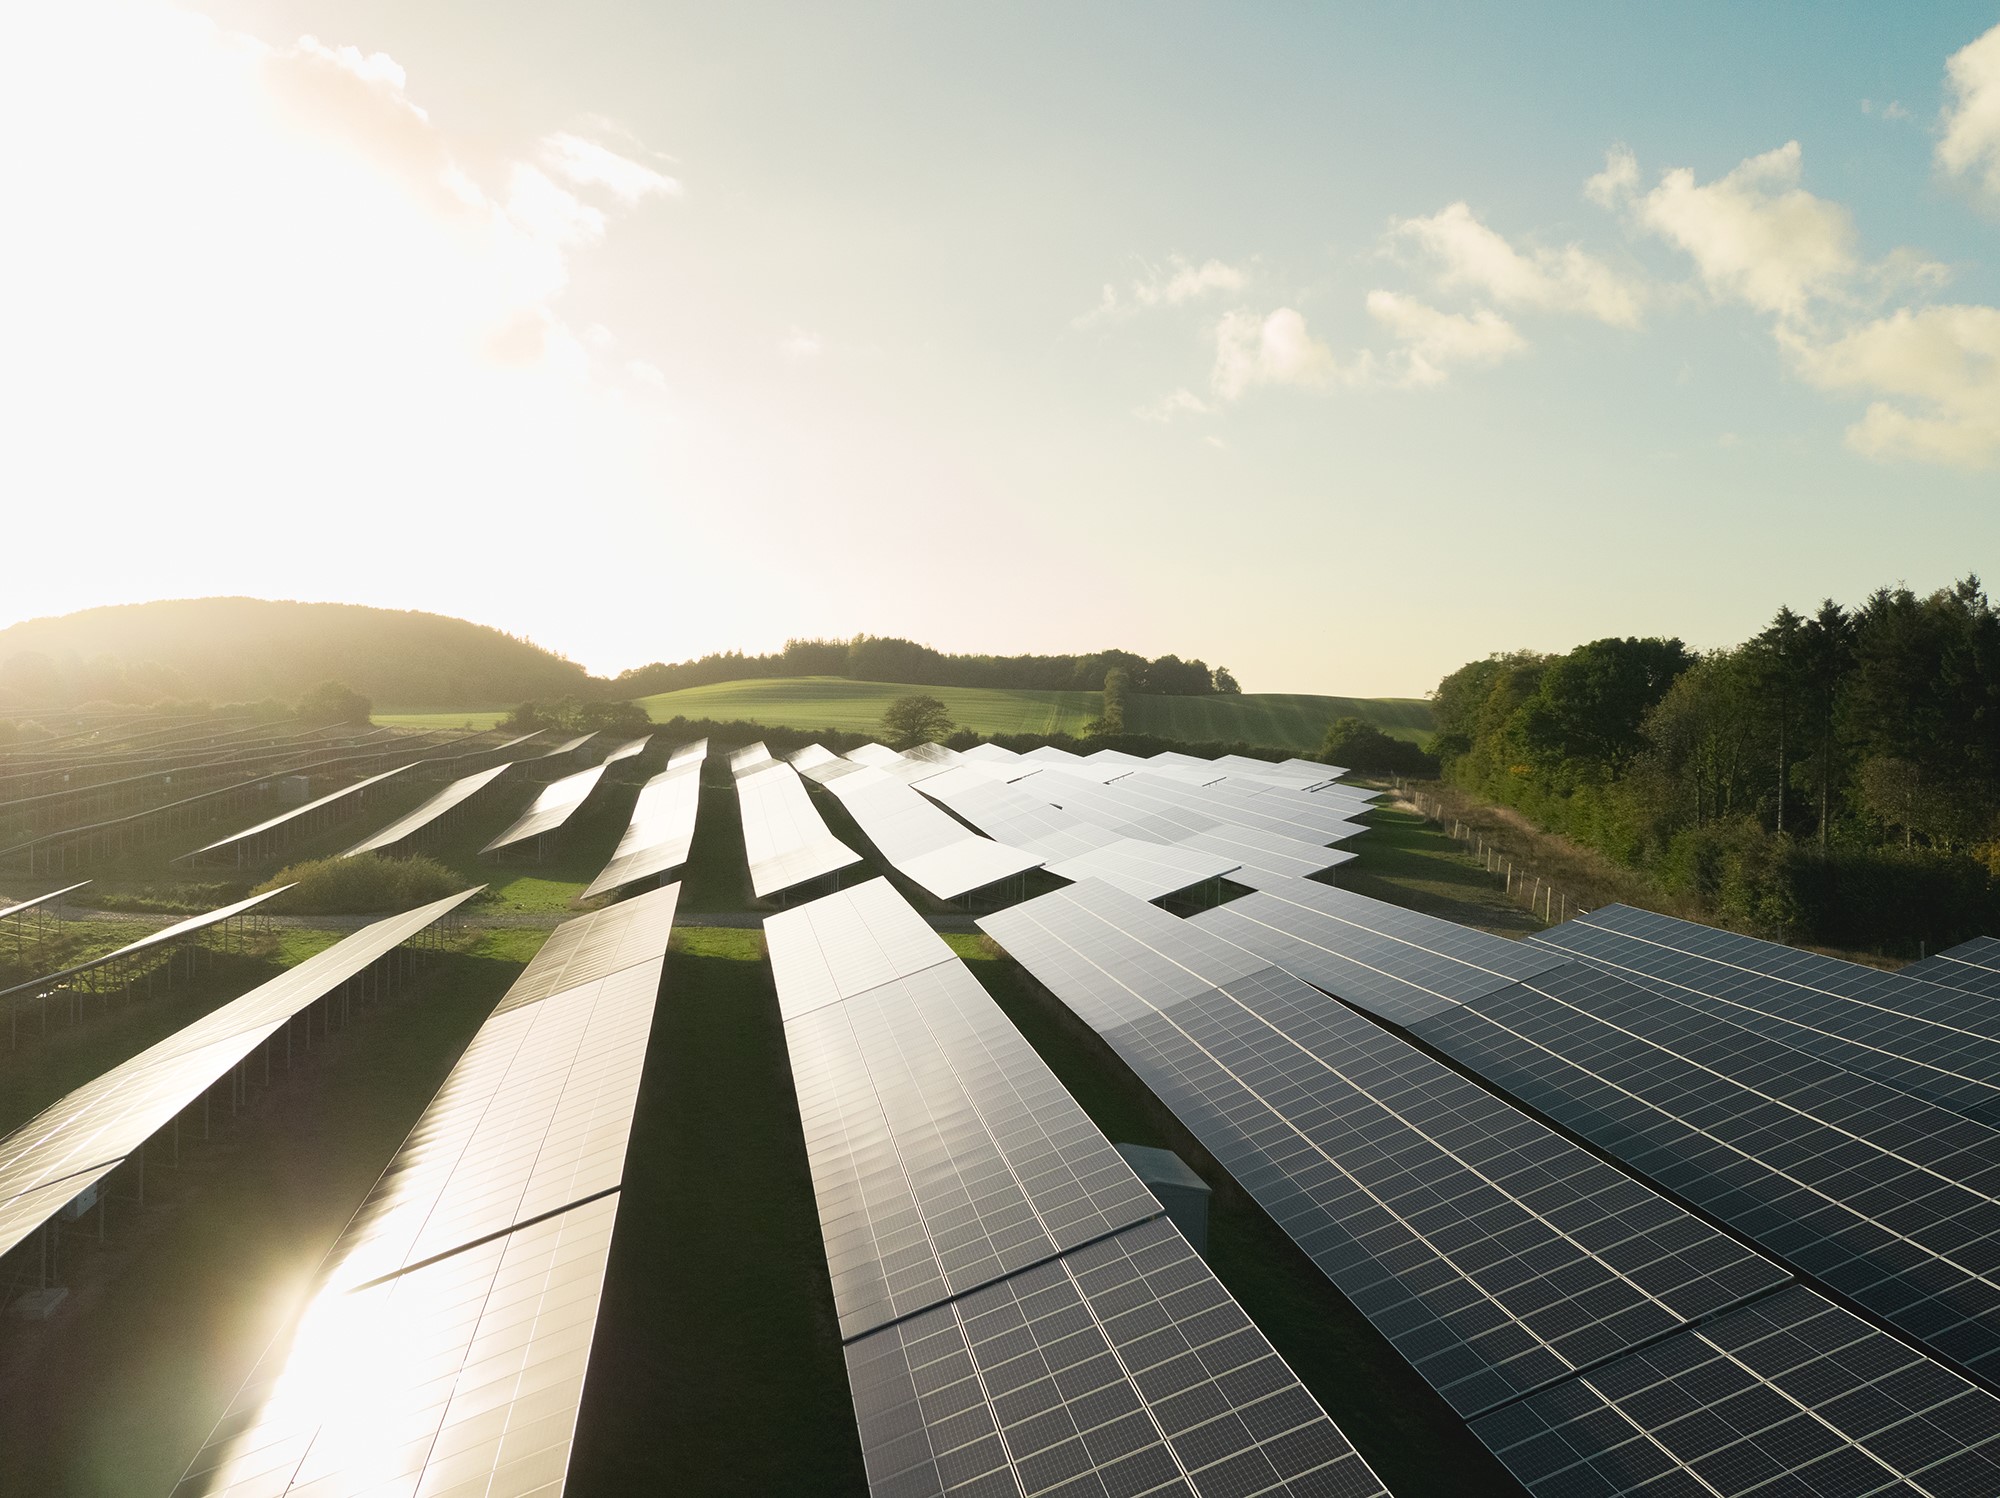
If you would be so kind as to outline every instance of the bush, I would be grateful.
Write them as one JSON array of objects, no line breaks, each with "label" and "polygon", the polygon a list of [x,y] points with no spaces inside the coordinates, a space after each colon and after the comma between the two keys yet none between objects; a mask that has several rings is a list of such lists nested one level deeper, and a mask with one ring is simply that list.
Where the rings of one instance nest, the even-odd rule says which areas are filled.
[{"label": "bush", "polygon": [[1402,773],[1421,775],[1435,773],[1435,762],[1415,744],[1388,735],[1376,726],[1356,717],[1338,718],[1329,725],[1317,757],[1324,763],[1371,774]]},{"label": "bush", "polygon": [[341,724],[363,726],[369,725],[372,705],[368,698],[337,681],[327,681],[305,694],[300,701],[297,714],[302,722],[314,725],[328,725]]},{"label": "bush", "polygon": [[350,857],[320,859],[292,865],[258,888],[258,893],[288,884],[295,886],[272,902],[273,908],[296,914],[369,914],[402,911],[442,898],[467,887],[464,878],[431,858],[420,856],[392,860],[372,853]]}]

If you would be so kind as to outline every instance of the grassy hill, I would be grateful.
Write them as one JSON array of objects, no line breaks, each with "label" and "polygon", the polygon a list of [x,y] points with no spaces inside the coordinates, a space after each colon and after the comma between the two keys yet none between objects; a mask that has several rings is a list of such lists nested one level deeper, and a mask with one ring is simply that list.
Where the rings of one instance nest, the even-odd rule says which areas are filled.
[{"label": "grassy hill", "polygon": [[[638,699],[656,722],[679,716],[724,720],[737,719],[799,729],[833,728],[870,733],[876,726],[885,707],[897,697],[919,689],[943,699],[958,724],[981,733],[1079,733],[1101,710],[1101,693],[910,686],[831,677],[800,677],[746,680],[665,693]],[[1341,716],[1361,717],[1395,736],[1415,741],[1430,730],[1430,704],[1419,699],[1364,699],[1296,694],[1248,694],[1239,696],[1191,697],[1137,696],[1130,701],[1126,722],[1127,731],[1192,741],[1233,740],[1301,751],[1317,749],[1328,723]]]},{"label": "grassy hill", "polygon": [[170,697],[226,702],[276,698],[291,701],[326,680],[341,680],[382,706],[459,702],[489,706],[593,692],[583,667],[496,629],[436,614],[351,605],[211,597],[106,607],[0,628],[0,706],[62,705],[95,700],[144,703]]}]

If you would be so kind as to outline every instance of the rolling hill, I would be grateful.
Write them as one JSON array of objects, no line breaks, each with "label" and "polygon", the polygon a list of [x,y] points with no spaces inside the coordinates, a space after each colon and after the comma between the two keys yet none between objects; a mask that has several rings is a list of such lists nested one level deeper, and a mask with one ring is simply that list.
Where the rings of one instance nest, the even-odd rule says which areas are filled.
[{"label": "rolling hill", "polygon": [[[1102,710],[1100,693],[909,686],[832,677],[799,677],[746,680],[680,690],[638,699],[656,722],[681,717],[748,721],[799,729],[830,728],[872,733],[885,707],[897,697],[919,689],[943,699],[958,725],[983,733],[1079,733]],[[1365,699],[1297,694],[1248,694],[1200,697],[1135,696],[1125,715],[1127,731],[1191,741],[1240,741],[1296,751],[1317,750],[1328,724],[1343,715],[1362,718],[1396,737],[1416,741],[1430,730],[1430,705],[1419,699]]]},{"label": "rolling hill", "polygon": [[0,628],[0,706],[68,705],[93,700],[145,703],[168,697],[227,702],[275,698],[291,701],[326,680],[341,680],[379,705],[458,703],[490,706],[600,691],[583,667],[500,630],[441,615],[354,605],[209,597],[106,607]]}]

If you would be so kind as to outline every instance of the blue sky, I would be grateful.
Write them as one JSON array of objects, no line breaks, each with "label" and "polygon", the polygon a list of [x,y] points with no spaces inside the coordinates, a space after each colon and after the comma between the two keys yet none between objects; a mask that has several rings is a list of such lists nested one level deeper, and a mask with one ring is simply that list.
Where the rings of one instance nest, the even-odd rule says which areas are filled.
[{"label": "blue sky", "polygon": [[80,512],[103,516],[97,569],[53,569],[8,597],[15,617],[151,596],[240,591],[430,608],[515,628],[603,670],[801,634],[904,633],[956,650],[1167,649],[1231,665],[1250,689],[1419,694],[1468,657],[1621,633],[1677,633],[1704,648],[1743,637],[1777,607],[1992,571],[2000,477],[2000,17],[1991,7],[625,6],[141,3],[31,20],[12,51],[13,187],[50,207],[0,310],[28,329],[0,359],[22,431],[0,485],[34,499],[28,539],[59,545]]}]

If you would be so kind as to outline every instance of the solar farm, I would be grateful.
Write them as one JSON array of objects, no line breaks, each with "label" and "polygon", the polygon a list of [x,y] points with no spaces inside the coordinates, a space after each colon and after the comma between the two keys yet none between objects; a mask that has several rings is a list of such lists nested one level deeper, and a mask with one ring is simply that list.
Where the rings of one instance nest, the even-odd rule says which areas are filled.
[{"label": "solar farm", "polygon": [[[1433,1495],[1992,1498],[2000,1482],[2000,941],[1981,937],[1893,973],[1617,905],[1512,939],[1367,896],[1342,882],[1382,834],[1385,792],[1312,760],[922,746],[772,753],[764,743],[106,721],[0,759],[0,1492],[221,1495],[727,1493],[923,1495]],[[458,886],[398,910],[316,915],[281,871],[422,857]]]}]

